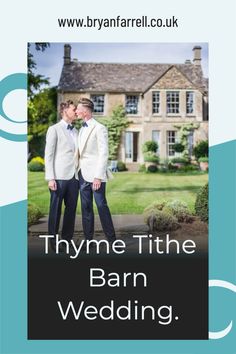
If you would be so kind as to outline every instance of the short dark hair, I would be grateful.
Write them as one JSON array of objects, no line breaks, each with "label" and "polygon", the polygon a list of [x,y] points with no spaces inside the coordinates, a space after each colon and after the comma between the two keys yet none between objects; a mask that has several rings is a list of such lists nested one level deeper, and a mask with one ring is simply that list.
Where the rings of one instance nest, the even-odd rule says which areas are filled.
[{"label": "short dark hair", "polygon": [[86,98],[83,98],[83,97],[79,99],[78,104],[80,104],[85,107],[89,108],[89,109],[92,113],[94,109],[94,104],[90,99]]},{"label": "short dark hair", "polygon": [[65,102],[60,103],[60,114],[63,114],[64,110],[68,108],[69,108],[70,105],[74,105],[73,101],[72,100],[68,100]]}]

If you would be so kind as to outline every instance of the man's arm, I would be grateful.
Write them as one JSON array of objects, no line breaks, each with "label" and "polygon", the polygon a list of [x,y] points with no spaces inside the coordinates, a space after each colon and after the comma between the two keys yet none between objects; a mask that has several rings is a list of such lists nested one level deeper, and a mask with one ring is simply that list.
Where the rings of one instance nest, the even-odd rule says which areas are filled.
[{"label": "man's arm", "polygon": [[45,179],[50,182],[49,183],[49,188],[53,190],[56,190],[56,186],[54,170],[54,164],[55,152],[57,141],[57,135],[55,130],[53,127],[49,127],[46,137],[45,156]]},{"label": "man's arm", "polygon": [[101,125],[97,131],[97,135],[96,133],[97,138],[98,156],[99,156],[95,173],[95,177],[93,185],[94,189],[99,189],[101,184],[101,180],[103,179],[106,174],[106,173],[108,158],[109,153],[108,152],[108,132],[105,126]]}]

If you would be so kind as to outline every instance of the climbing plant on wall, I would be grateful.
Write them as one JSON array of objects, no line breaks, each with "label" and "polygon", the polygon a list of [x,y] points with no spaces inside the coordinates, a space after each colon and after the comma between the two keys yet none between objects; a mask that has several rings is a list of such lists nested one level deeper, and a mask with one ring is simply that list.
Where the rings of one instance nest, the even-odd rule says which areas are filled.
[{"label": "climbing plant on wall", "polygon": [[107,127],[108,131],[109,156],[110,161],[111,160],[115,160],[117,159],[118,151],[121,139],[121,135],[124,129],[129,126],[129,122],[127,120],[125,111],[124,106],[120,105],[116,107],[115,107],[113,111],[112,112],[111,117],[100,118],[99,121]]},{"label": "climbing plant on wall", "polygon": [[182,155],[185,158],[189,158],[188,139],[189,134],[194,130],[199,128],[199,123],[186,123],[188,124],[175,125],[174,127],[178,129],[178,134],[179,140],[178,144],[180,144],[183,146]]}]

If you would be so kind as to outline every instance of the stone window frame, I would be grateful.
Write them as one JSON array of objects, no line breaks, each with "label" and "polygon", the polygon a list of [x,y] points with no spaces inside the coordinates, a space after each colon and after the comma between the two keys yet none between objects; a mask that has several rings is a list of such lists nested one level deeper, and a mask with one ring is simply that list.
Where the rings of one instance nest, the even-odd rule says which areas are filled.
[{"label": "stone window frame", "polygon": [[[167,116],[179,116],[180,114],[180,91],[178,90],[167,90],[166,93],[166,112]],[[168,110],[168,104],[174,105],[173,106],[175,111],[176,111],[178,106],[178,111],[173,112]],[[168,101],[168,96],[169,94],[173,94],[174,95],[174,99],[169,102]],[[178,96],[178,101],[176,98],[177,94]]]},{"label": "stone window frame", "polygon": [[[174,152],[173,146],[177,141],[177,131],[175,130],[167,130],[167,134],[166,138],[167,142],[166,146],[167,148],[167,157],[175,157],[176,155],[175,150]],[[170,136],[170,133],[174,133],[174,135]],[[171,139],[175,138],[174,139],[173,141],[170,141],[170,137]],[[170,150],[173,153],[171,154],[170,155]]]},{"label": "stone window frame", "polygon": [[[126,94],[125,97],[125,111],[127,115],[137,116],[139,114],[139,110],[140,98],[139,100],[140,95],[138,94]],[[131,104],[135,104],[137,105],[136,112],[134,113],[127,112],[127,105],[128,97],[132,97],[133,99],[135,96],[137,102],[131,101]]]},{"label": "stone window frame", "polygon": [[[186,115],[189,116],[195,115],[195,91],[191,90],[187,90],[186,93]],[[193,96],[193,98],[191,102],[192,106],[192,111],[190,112],[188,112],[188,94],[192,94]]]},{"label": "stone window frame", "polygon": [[[153,90],[152,93],[152,114],[155,115],[160,115],[161,101],[161,97],[160,90]],[[158,94],[158,100],[156,101],[154,101],[154,95],[157,94]],[[158,111],[155,111],[154,109],[154,105],[157,105],[158,103]]]},{"label": "stone window frame", "polygon": [[[93,101],[94,105],[94,109],[93,113],[96,115],[104,115],[105,109],[105,94],[101,93],[97,94],[92,94],[90,95],[90,99]],[[96,111],[95,105],[96,107],[96,102],[94,101],[94,97],[103,97],[102,106],[102,111]]]}]

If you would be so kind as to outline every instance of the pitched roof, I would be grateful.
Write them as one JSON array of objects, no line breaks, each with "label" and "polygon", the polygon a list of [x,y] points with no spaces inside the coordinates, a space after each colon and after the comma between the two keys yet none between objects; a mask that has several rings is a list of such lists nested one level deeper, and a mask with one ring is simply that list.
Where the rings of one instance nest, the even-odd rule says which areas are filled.
[{"label": "pitched roof", "polygon": [[[142,93],[163,75],[173,64],[157,64],[147,63],[143,64],[139,63],[98,63],[78,62],[72,61],[71,63],[63,66],[58,88],[59,91],[72,92],[82,92],[86,91],[95,92],[133,92]],[[207,91],[206,81],[203,77],[201,66],[187,63],[189,64],[174,64],[199,90]]]}]

